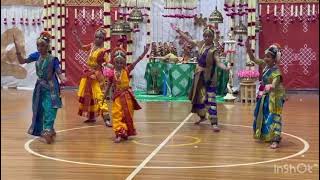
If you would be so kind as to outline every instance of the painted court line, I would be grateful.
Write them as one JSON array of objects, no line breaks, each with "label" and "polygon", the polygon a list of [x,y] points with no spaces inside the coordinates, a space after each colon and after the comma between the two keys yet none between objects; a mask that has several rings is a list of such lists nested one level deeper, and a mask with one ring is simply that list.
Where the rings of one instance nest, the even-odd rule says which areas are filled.
[{"label": "painted court line", "polygon": [[[147,169],[193,169],[214,168],[222,168],[231,167],[244,166],[248,166],[267,163],[280,161],[302,155],[306,152],[307,152],[310,146],[308,142],[302,138],[299,137],[288,133],[282,132],[282,134],[289,136],[298,140],[304,144],[304,145],[303,149],[296,153],[291,155],[279,158],[263,161],[245,163],[233,164],[214,165],[194,166],[145,166],[142,168]],[[137,168],[137,166],[120,165],[112,164],[107,164],[91,163],[75,161],[67,160],[62,159],[48,156],[38,153],[34,151],[30,148],[30,144],[36,139],[38,139],[38,137],[32,139],[27,141],[24,146],[25,150],[31,154],[38,156],[42,158],[68,163],[93,166],[107,167],[120,168],[131,168],[129,169]],[[57,131],[57,133],[70,131],[82,129],[91,128],[99,126],[105,126],[103,125],[97,125],[93,126],[85,126],[68,129],[61,130]],[[220,123],[220,125],[239,127],[252,128],[251,126],[239,125],[228,124],[224,124]],[[171,122],[167,122],[163,121],[161,122],[155,122],[160,124],[162,123],[164,124],[173,123]],[[150,122],[135,122],[138,123],[149,123],[153,124]],[[193,122],[185,122],[185,124],[188,124]],[[181,122],[174,122],[175,123],[177,124]]]},{"label": "painted court line", "polygon": [[156,155],[168,142],[177,132],[191,117],[194,114],[190,113],[180,124],[175,130],[171,132],[171,133],[150,155],[138,166],[137,167],[126,179],[126,180],[130,180],[141,171],[142,168]]}]

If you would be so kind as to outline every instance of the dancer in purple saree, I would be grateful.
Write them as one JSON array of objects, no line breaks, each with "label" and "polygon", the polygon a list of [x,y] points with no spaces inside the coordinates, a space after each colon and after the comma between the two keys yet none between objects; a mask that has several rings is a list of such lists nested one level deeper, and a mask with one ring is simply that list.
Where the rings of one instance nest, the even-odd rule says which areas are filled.
[{"label": "dancer in purple saree", "polygon": [[216,85],[217,81],[216,66],[218,66],[222,69],[227,70],[231,69],[223,64],[219,60],[219,53],[214,46],[214,31],[209,25],[204,29],[202,41],[195,41],[193,40],[178,28],[177,28],[172,25],[173,29],[175,29],[177,33],[189,43],[193,45],[193,47],[197,47],[199,52],[197,60],[197,64],[195,72],[191,91],[189,95],[189,99],[191,100],[192,106],[191,113],[197,113],[200,118],[201,119],[194,123],[197,125],[204,121],[208,119],[210,120],[214,132],[219,132],[220,130],[218,126],[218,120],[216,98]]}]

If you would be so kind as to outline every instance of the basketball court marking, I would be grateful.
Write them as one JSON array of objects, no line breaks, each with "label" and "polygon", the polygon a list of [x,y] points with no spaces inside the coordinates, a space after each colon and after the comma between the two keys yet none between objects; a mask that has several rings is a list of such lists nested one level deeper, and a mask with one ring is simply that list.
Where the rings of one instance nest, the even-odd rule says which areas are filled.
[{"label": "basketball court marking", "polygon": [[[181,137],[185,137],[191,139],[195,140],[194,141],[189,143],[184,143],[178,144],[166,145],[169,147],[179,147],[193,145],[197,144],[201,142],[201,139],[197,137],[192,136],[178,135],[176,136]],[[139,145],[150,146],[157,146],[156,144],[142,143],[137,140],[132,140],[132,142]],[[163,137],[163,135],[152,135],[148,136],[143,136],[139,137],[140,139],[144,138],[155,137]]]},{"label": "basketball court marking", "polygon": [[[213,168],[223,168],[228,167],[247,166],[261,164],[268,163],[285,160],[288,159],[301,155],[308,151],[309,147],[309,143],[305,140],[304,139],[294,135],[283,132],[281,133],[285,135],[286,135],[298,140],[303,143],[304,146],[303,149],[296,153],[291,155],[280,158],[273,159],[265,161],[261,161],[248,163],[228,164],[224,165],[219,165],[197,166],[146,166],[142,168],[149,169],[192,169]],[[123,168],[137,168],[138,166],[119,165],[111,164],[106,164],[90,163],[74,161],[66,160],[48,156],[38,153],[34,151],[30,148],[30,144],[35,140],[39,138],[40,137],[36,137],[27,141],[24,145],[25,150],[31,154],[32,154],[39,157],[56,161],[83,165],[96,166],[104,167]],[[57,131],[57,133],[65,132],[82,129],[89,128],[93,128],[99,126],[104,126],[102,125],[97,125],[93,126],[86,126],[68,129]],[[138,123],[163,124],[179,123],[181,122],[135,122]],[[239,125],[228,124],[224,124],[220,123],[222,125],[239,127],[252,128],[251,126]],[[189,124],[194,122],[186,122],[186,124]]]},{"label": "basketball court marking", "polygon": [[180,124],[177,128],[172,131],[167,137],[152,153],[138,166],[137,167],[126,179],[126,180],[130,180],[147,164],[167,143],[186,122],[192,117],[193,113],[190,113]]}]

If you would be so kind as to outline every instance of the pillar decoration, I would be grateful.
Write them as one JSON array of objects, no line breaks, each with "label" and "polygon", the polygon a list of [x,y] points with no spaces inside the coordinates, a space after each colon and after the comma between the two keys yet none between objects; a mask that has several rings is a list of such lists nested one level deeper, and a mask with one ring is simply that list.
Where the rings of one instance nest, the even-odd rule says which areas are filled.
[{"label": "pillar decoration", "polygon": [[[247,20],[248,24],[247,29],[247,37],[249,40],[251,44],[252,42],[251,32],[252,25],[251,27],[252,17],[252,12],[250,10],[252,7],[252,1],[250,0],[248,0],[248,13]],[[248,54],[246,52],[246,69],[248,69],[251,64],[250,59]]]},{"label": "pillar decoration", "polygon": [[229,27],[230,29],[228,35],[228,40],[225,40],[224,43],[225,47],[224,48],[225,50],[226,60],[228,63],[227,67],[230,67],[229,74],[229,80],[227,86],[227,93],[224,97],[224,100],[229,101],[233,101],[237,98],[233,96],[233,92],[234,80],[233,82],[234,74],[234,64],[236,48],[237,41],[234,39],[236,39],[235,34],[236,36],[235,30],[235,18],[237,14],[236,11],[236,4],[235,0],[226,0],[224,6],[225,6],[224,10],[225,10],[228,17],[230,17],[230,22]]},{"label": "pillar decoration", "polygon": [[62,7],[61,9],[62,5],[61,0],[57,0],[56,3],[56,21],[55,25],[56,29],[55,27],[56,35],[56,55],[61,61],[61,34],[62,24],[61,19],[62,21]]},{"label": "pillar decoration", "polygon": [[127,63],[130,63],[128,64],[132,63],[133,59],[133,51],[132,53],[133,49],[133,43],[132,36],[132,32],[131,32],[127,34]]},{"label": "pillar decoration", "polygon": [[52,16],[51,11],[51,1],[53,0],[47,0],[47,30],[51,35],[52,25],[52,20],[51,17],[52,19],[51,14]]},{"label": "pillar decoration", "polygon": [[44,30],[49,32],[52,36],[51,43],[51,47],[52,55],[58,57],[61,61],[61,67],[63,72],[65,72],[65,35],[66,13],[66,0],[43,0],[43,7],[42,15]]},{"label": "pillar decoration", "polygon": [[[255,53],[255,48],[256,44],[255,40],[256,36],[256,31],[255,33],[256,27],[256,0],[248,0],[248,21],[247,34],[249,41],[250,39],[251,44],[251,48]],[[254,64],[250,59],[247,53],[246,58],[246,63],[247,69],[254,69]]]},{"label": "pillar decoration", "polygon": [[105,28],[107,36],[106,35],[106,39],[104,43],[104,48],[106,48],[109,55],[109,59],[110,59],[111,47],[111,7],[110,0],[104,0],[103,7],[103,27]]},{"label": "pillar decoration", "polygon": [[66,58],[65,57],[65,33],[66,23],[68,16],[66,7],[66,3],[65,0],[61,0],[61,16],[62,14],[61,23],[61,67],[63,74],[65,71],[65,62]]},{"label": "pillar decoration", "polygon": [[56,45],[57,47],[56,36],[56,7],[55,0],[50,0],[50,13],[51,15],[49,19],[51,21],[50,26],[51,24],[50,32],[52,36],[52,40],[51,44],[52,54],[53,56],[57,56]]},{"label": "pillar decoration", "polygon": [[224,100],[229,101],[233,101],[237,98],[234,96],[233,95],[233,91],[232,89],[234,85],[233,79],[234,77],[234,62],[236,46],[237,41],[236,41],[234,36],[231,31],[228,34],[229,40],[224,41],[225,47],[225,49],[226,59],[228,63],[228,67],[230,67],[229,74],[229,80],[227,86],[227,91],[228,89],[226,96],[224,96]]},{"label": "pillar decoration", "polygon": [[[147,36],[146,42],[151,45],[152,38],[151,35],[151,27],[152,29],[151,22],[151,3],[152,2],[148,1],[148,7],[146,8],[147,10],[147,22],[146,26]],[[149,52],[147,55],[147,58],[151,57],[150,56]]]},{"label": "pillar decoration", "polygon": [[44,9],[43,7],[42,17],[43,21],[44,31],[48,31],[48,0],[43,0],[43,5]]}]

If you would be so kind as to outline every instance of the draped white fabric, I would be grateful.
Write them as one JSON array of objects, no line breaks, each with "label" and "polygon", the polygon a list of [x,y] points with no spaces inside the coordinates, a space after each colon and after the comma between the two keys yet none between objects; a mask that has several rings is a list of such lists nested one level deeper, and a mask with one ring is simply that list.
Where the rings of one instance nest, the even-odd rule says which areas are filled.
[{"label": "draped white fabric", "polygon": [[[32,19],[34,18],[38,19],[41,14],[42,7],[23,6],[1,6],[1,39],[3,41],[2,36],[5,31],[13,27],[19,28],[24,34],[25,50],[27,55],[35,51],[36,51],[36,39],[40,33],[43,29],[42,25],[32,25]],[[36,80],[35,66],[34,62],[29,64],[20,65],[27,70],[27,75],[25,79],[18,79],[13,76],[1,76],[1,87],[16,87],[33,88]],[[20,23],[20,17],[28,18],[29,24],[27,25],[23,24],[22,26]],[[5,48],[8,50],[14,48],[13,41]],[[15,18],[16,25],[12,25],[12,18]],[[5,16],[7,19],[7,25],[4,24],[4,20]],[[18,64],[18,60],[17,60],[15,64]],[[3,61],[2,57],[0,61]]]},{"label": "draped white fabric", "polygon": [[[202,38],[202,32],[203,28],[198,26],[194,26],[193,19],[164,18],[162,15],[176,12],[173,10],[164,10],[165,0],[153,0],[151,8],[151,31],[152,41],[161,42],[173,41],[177,34],[171,29],[170,24],[171,23],[177,24],[181,29],[190,33],[194,39],[201,40]],[[37,12],[41,13],[42,7],[18,6],[1,6],[1,17],[3,17],[7,17],[8,24],[4,26],[3,18],[1,18],[1,33],[14,26],[11,23],[13,16],[16,20],[16,26],[24,32],[26,52],[28,54],[36,50],[36,38],[43,29],[42,24],[34,26],[30,24],[28,26],[19,24],[20,17],[28,15],[30,17],[28,23],[37,14],[31,14]],[[224,1],[200,0],[197,4],[197,9],[192,11],[184,11],[182,13],[197,14],[203,13],[203,17],[209,17],[216,5],[219,11],[223,14],[224,19],[224,23],[219,25],[220,34],[226,39],[227,38],[227,34],[230,28],[229,23],[230,18],[226,16],[223,10],[224,5]],[[33,87],[36,79],[34,63],[22,65],[28,72],[26,79],[17,79],[12,76],[1,76],[1,86]],[[146,22],[140,24],[141,31],[133,34],[133,59],[135,60],[143,51],[143,47],[146,43],[147,32],[146,29]],[[146,83],[144,76],[147,60],[140,62],[133,71],[133,78],[132,85],[134,89],[145,90],[146,88]],[[235,65],[234,70],[234,75],[240,69],[245,68],[245,48],[237,46]],[[238,78],[235,75],[234,80],[235,86],[238,86],[239,82]],[[181,11],[179,10],[175,13],[181,13]],[[180,52],[179,45],[178,48],[178,52]],[[178,44],[176,40],[174,44]]]}]

